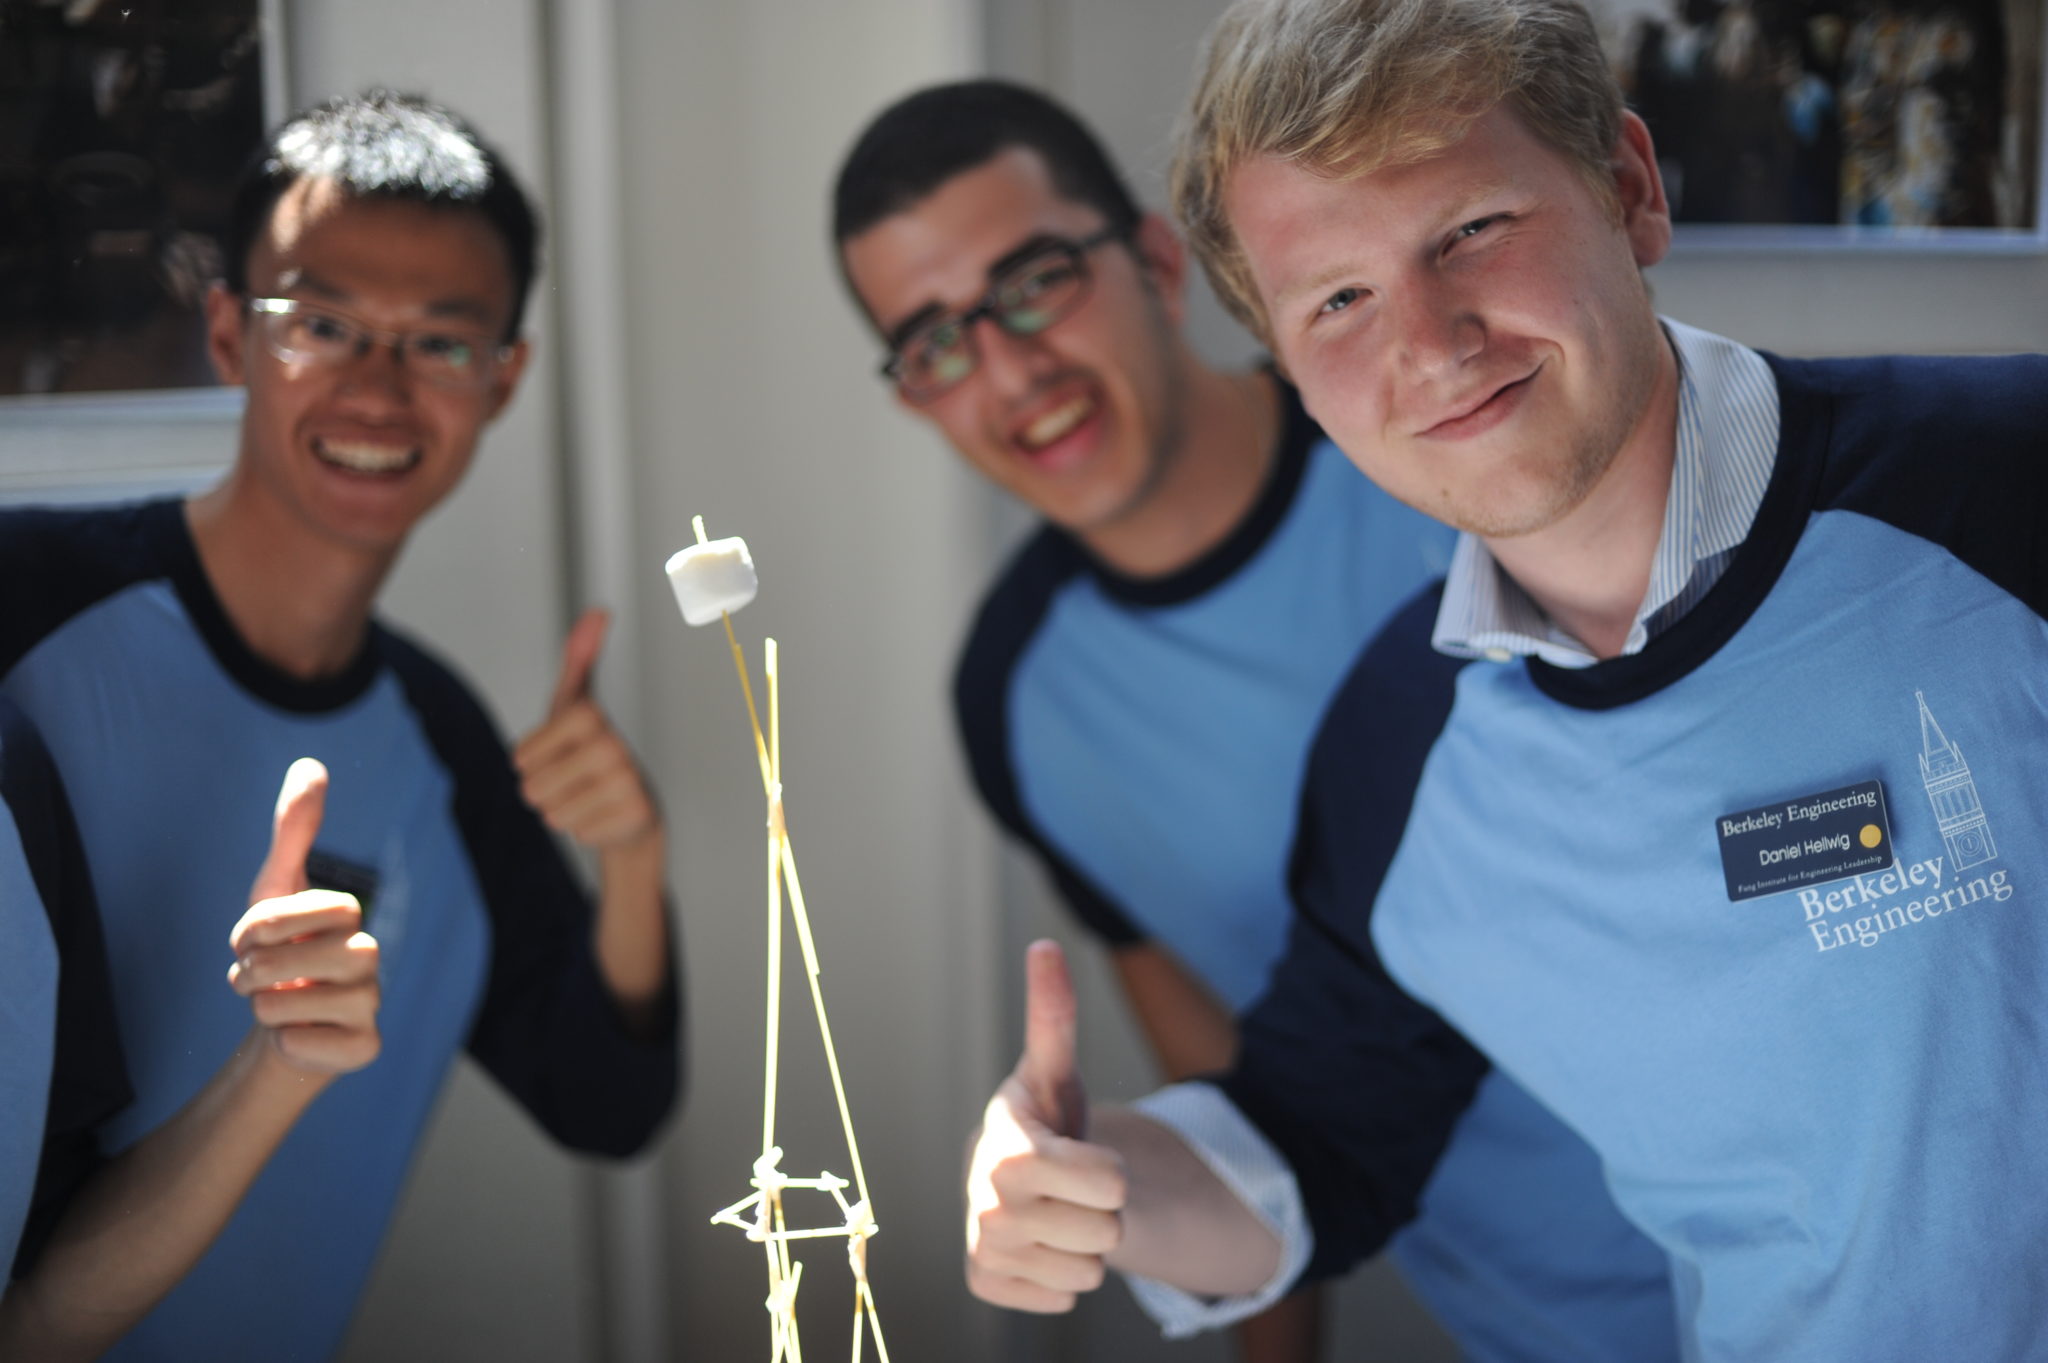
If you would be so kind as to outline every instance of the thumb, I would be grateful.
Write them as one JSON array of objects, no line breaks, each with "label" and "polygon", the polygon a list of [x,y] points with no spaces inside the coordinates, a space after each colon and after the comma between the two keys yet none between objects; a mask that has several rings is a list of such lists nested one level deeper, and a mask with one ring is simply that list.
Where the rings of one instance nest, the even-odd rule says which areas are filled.
[{"label": "thumb", "polygon": [[1026,1011],[1024,1050],[1016,1074],[1047,1121],[1059,1134],[1079,1138],[1084,1121],[1083,1097],[1076,1062],[1077,1005],[1064,953],[1056,942],[1043,940],[1032,943],[1026,955]]},{"label": "thumb", "polygon": [[251,903],[303,891],[309,887],[305,864],[321,825],[329,776],[323,764],[312,758],[297,759],[287,771],[276,803],[270,847],[249,894]]},{"label": "thumb", "polygon": [[548,710],[548,717],[552,719],[588,693],[592,673],[604,643],[609,624],[609,613],[601,607],[590,607],[581,614],[569,632],[563,645],[562,666]]}]

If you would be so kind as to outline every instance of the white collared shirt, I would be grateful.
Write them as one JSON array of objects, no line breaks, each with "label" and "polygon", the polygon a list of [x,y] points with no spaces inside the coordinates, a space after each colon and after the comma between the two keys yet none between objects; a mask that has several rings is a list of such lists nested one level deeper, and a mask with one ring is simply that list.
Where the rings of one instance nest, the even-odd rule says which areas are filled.
[{"label": "white collared shirt", "polygon": [[[1749,532],[1775,465],[1781,414],[1775,381],[1767,364],[1756,351],[1712,334],[1661,318],[1679,360],[1681,382],[1672,480],[1648,589],[1623,651],[1633,654],[1707,595]],[[1312,1255],[1313,1237],[1297,1185],[1283,1158],[1215,1087],[1198,1081],[1166,1087],[1133,1106],[1175,1132],[1281,1239],[1280,1266],[1270,1281],[1249,1295],[1218,1299],[1202,1297],[1128,1274],[1135,1298],[1170,1339],[1225,1326],[1257,1313],[1287,1293]],[[1456,545],[1432,640],[1438,651],[1505,662],[1530,653],[1559,666],[1585,667],[1599,659],[1554,624],[1502,570],[1482,542],[1468,533]]]}]

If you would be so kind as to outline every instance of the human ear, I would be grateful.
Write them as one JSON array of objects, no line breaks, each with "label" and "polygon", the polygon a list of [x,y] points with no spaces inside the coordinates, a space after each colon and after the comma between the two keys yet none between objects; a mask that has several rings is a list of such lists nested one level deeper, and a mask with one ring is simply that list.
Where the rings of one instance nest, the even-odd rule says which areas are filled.
[{"label": "human ear", "polygon": [[1621,227],[1628,238],[1638,267],[1654,266],[1669,251],[1672,229],[1670,210],[1662,182],[1651,134],[1642,119],[1632,111],[1623,111],[1621,128],[1610,164],[1615,186]]},{"label": "human ear", "polygon": [[244,299],[217,279],[210,285],[204,301],[205,340],[208,356],[222,383],[232,386],[244,383],[245,345],[246,337]]},{"label": "human ear", "polygon": [[1149,211],[1140,219],[1133,233],[1132,248],[1141,268],[1159,296],[1169,319],[1177,327],[1186,321],[1186,292],[1188,269],[1186,249],[1178,234],[1162,215]]}]

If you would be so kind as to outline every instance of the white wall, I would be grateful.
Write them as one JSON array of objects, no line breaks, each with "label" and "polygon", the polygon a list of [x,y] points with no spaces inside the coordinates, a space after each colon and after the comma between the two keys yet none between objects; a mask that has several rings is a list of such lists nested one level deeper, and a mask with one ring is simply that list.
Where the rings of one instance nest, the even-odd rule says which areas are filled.
[{"label": "white wall", "polygon": [[[991,1357],[994,1314],[971,1305],[960,1280],[957,1173],[962,1134],[993,1083],[989,852],[952,755],[943,681],[979,568],[979,492],[927,435],[895,413],[873,374],[873,349],[840,291],[827,247],[826,191],[838,156],[862,119],[903,88],[965,71],[973,55],[973,10],[959,0],[789,0],[772,4],[627,0],[620,5],[632,405],[639,512],[632,528],[645,569],[650,750],[677,829],[677,885],[691,950],[692,1090],[687,1117],[669,1147],[677,1357],[766,1356],[760,1254],[706,1216],[742,1196],[759,1140],[763,810],[743,710],[722,637],[681,627],[656,570],[702,512],[713,534],[744,534],[760,567],[762,597],[736,621],[751,650],[770,632],[783,644],[788,811],[825,965],[824,979],[881,1229],[870,1259],[892,1354],[905,1359]],[[846,1172],[831,1100],[798,995],[785,1018],[784,1168]],[[843,1258],[827,1246],[805,1275],[807,1357],[841,1356],[849,1320]]]}]

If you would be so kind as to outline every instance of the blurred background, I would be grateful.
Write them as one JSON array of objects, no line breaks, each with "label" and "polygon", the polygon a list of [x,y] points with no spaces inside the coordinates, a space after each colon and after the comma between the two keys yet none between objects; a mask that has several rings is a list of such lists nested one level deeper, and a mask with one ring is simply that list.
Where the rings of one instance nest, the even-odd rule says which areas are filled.
[{"label": "blurred background", "polygon": [[[760,1253],[708,1215],[743,1196],[759,1132],[761,968],[760,801],[743,711],[722,639],[681,625],[659,567],[701,513],[714,534],[748,538],[764,590],[736,624],[756,654],[764,632],[782,644],[786,786],[833,1019],[881,1229],[869,1261],[894,1359],[1222,1360],[1221,1340],[1164,1345],[1114,1285],[1065,1320],[1023,1320],[978,1305],[961,1286],[958,1177],[963,1136],[1016,1052],[1022,943],[1049,931],[1080,950],[1085,1068],[1094,1096],[1131,1096],[1152,1086],[1102,966],[979,815],[954,752],[947,690],[952,654],[979,590],[1024,525],[891,400],[873,373],[878,350],[842,293],[827,246],[826,192],[839,157],[867,116],[915,85],[985,71],[1027,79],[1066,98],[1105,135],[1144,200],[1159,206],[1170,133],[1200,37],[1222,0],[262,0],[272,96],[298,106],[376,82],[431,92],[495,138],[543,201],[551,232],[527,387],[486,443],[467,485],[416,539],[387,596],[388,613],[459,663],[513,733],[540,717],[567,622],[588,601],[617,612],[599,686],[658,783],[672,823],[673,883],[687,951],[690,1085],[686,1106],[653,1155],[626,1169],[599,1169],[561,1157],[474,1071],[453,1083],[345,1356],[354,1362],[430,1358],[641,1363],[768,1356]],[[2048,350],[2048,257],[2037,252],[1846,251],[1685,247],[1651,274],[1662,308],[1683,319],[1783,353]],[[0,498],[16,501],[124,496],[204,485],[232,454],[237,394],[198,390],[0,399]],[[846,1170],[831,1095],[800,998],[790,1000],[781,1107],[787,1170]],[[1369,1268],[1342,1305],[1338,1357],[1429,1361],[1453,1356],[1387,1275]],[[825,1241],[805,1277],[807,1354],[837,1358],[852,1318],[839,1250]],[[1205,297],[1195,311],[1201,347],[1217,360],[1255,353]],[[8,29],[0,26],[0,123],[19,116],[9,99]],[[96,12],[96,4],[5,0],[9,9]],[[23,141],[0,127],[0,162]]]}]

